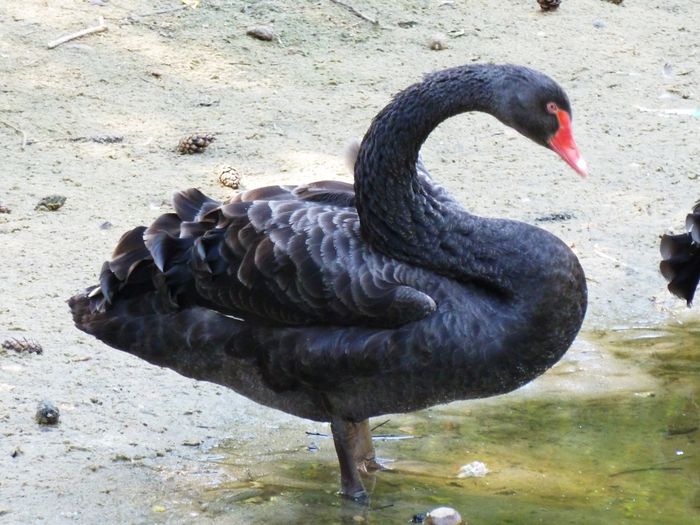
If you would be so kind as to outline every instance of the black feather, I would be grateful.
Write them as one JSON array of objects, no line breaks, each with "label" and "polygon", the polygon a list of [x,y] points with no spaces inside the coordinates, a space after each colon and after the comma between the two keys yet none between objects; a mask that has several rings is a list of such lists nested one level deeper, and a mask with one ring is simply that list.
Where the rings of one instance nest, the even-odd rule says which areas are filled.
[{"label": "black feather", "polygon": [[687,216],[686,221],[687,233],[676,235],[663,235],[660,245],[662,260],[660,264],[660,271],[668,283],[668,289],[671,293],[684,300],[691,306],[700,280],[700,200],[694,207],[692,213]]}]

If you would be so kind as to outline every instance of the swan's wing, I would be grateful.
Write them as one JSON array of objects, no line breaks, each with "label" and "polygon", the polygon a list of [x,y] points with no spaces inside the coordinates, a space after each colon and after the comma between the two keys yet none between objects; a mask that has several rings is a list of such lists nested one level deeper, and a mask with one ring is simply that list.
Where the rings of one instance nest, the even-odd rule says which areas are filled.
[{"label": "swan's wing", "polygon": [[343,207],[355,208],[355,202],[354,185],[339,181],[320,181],[295,187],[294,194],[298,199],[306,201],[331,204]]},{"label": "swan's wing", "polygon": [[[427,295],[404,283],[410,268],[371,249],[361,238],[357,211],[348,205],[349,185],[338,186],[325,183],[294,188],[272,187],[244,192],[227,204],[219,205],[196,190],[181,192],[174,200],[177,214],[164,214],[146,230],[138,229],[126,234],[115,251],[114,259],[105,265],[95,297],[94,309],[106,308],[122,294],[131,297],[155,288],[165,288],[174,305],[200,304],[223,313],[259,323],[294,325],[353,325],[394,327],[425,317],[435,310],[435,302]],[[138,242],[141,235],[146,243]]]},{"label": "swan's wing", "polygon": [[425,317],[435,310],[435,303],[429,296],[400,282],[406,266],[387,258],[370,249],[361,238],[358,218],[355,209],[336,204],[341,193],[326,193],[318,203],[311,188],[312,199],[231,202],[217,210],[216,226],[196,241],[192,265],[198,294],[223,311],[264,322],[298,325],[324,324],[343,325],[396,326]]},{"label": "swan's wing", "polygon": [[273,186],[258,188],[241,192],[232,198],[231,202],[266,200],[296,200],[332,204],[343,207],[355,207],[355,198],[353,185],[345,182],[329,180],[330,181],[319,181],[296,186]]}]

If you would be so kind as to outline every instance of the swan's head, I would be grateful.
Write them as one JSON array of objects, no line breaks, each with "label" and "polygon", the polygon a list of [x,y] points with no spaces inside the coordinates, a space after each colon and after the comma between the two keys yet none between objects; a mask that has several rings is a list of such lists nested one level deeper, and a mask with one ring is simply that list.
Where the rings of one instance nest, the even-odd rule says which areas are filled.
[{"label": "swan's head", "polygon": [[501,92],[506,94],[500,105],[501,120],[535,142],[554,151],[582,177],[587,176],[587,165],[576,146],[572,130],[572,111],[567,95],[559,85],[544,74],[525,68],[519,68],[518,74],[506,76],[503,80],[504,88]]}]

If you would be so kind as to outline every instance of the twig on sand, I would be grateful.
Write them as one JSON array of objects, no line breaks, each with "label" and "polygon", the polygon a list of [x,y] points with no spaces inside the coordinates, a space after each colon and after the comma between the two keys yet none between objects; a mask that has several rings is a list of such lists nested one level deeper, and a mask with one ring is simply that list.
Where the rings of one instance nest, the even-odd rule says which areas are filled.
[{"label": "twig on sand", "polygon": [[369,22],[374,25],[379,25],[379,21],[365,15],[359,11],[351,5],[346,3],[339,0],[329,0],[333,3],[342,7],[346,9],[356,16],[360,18]]},{"label": "twig on sand", "polygon": [[659,114],[672,115],[682,115],[689,116],[700,117],[700,108],[658,108],[658,109],[642,107],[643,106],[635,106],[639,111],[646,112],[651,112]]},{"label": "twig on sand", "polygon": [[392,420],[388,419],[376,425],[370,429],[370,432],[372,432],[386,424],[390,422]]},{"label": "twig on sand", "polygon": [[396,505],[392,503],[388,504],[387,504],[377,507],[368,509],[371,511],[378,511],[393,507]]},{"label": "twig on sand", "polygon": [[627,474],[646,472],[653,471],[679,471],[684,469],[678,467],[650,467],[646,468],[639,468],[616,472],[609,475],[609,477],[614,477]]},{"label": "twig on sand", "polygon": [[[412,439],[416,436],[408,435],[376,435],[372,436],[372,440],[381,441],[395,441],[399,440]],[[305,434],[309,436],[315,436],[325,438],[331,438],[332,436],[328,434],[318,432],[310,431],[306,431]],[[374,432],[378,428],[390,422],[392,420],[388,419],[372,427],[369,432]]]},{"label": "twig on sand", "polygon": [[639,273],[655,274],[657,273],[646,269],[634,266],[612,256],[607,254],[600,250],[598,245],[594,245],[594,253],[600,257],[608,260],[615,263],[620,266],[633,270]]},{"label": "twig on sand", "polygon": [[666,466],[668,465],[684,461],[694,456],[688,455],[685,456],[681,457],[646,467],[630,469],[616,472],[609,474],[609,477],[614,477],[622,475],[655,471],[679,471],[684,469],[680,467]]},{"label": "twig on sand", "polygon": [[104,17],[100,17],[98,21],[98,25],[87,28],[71,34],[65,35],[57,39],[52,41],[47,44],[48,49],[52,49],[60,45],[70,41],[90,34],[107,31],[109,27],[105,24]]},{"label": "twig on sand", "polygon": [[371,437],[373,441],[397,441],[411,439],[415,439],[417,436],[407,435],[375,435]]},{"label": "twig on sand", "polygon": [[10,124],[4,121],[0,121],[0,125],[1,124],[9,128],[22,135],[22,138],[21,149],[24,149],[27,144],[27,135],[25,131]]},{"label": "twig on sand", "polygon": [[63,137],[59,137],[42,140],[30,140],[25,143],[28,145],[33,145],[41,143],[68,142],[92,142],[100,144],[111,144],[122,143],[124,140],[124,136],[120,135],[93,135],[91,136]]},{"label": "twig on sand", "polygon": [[310,431],[306,431],[305,434],[311,436],[315,436],[327,438],[330,438],[331,436],[327,434],[316,432]]},{"label": "twig on sand", "polygon": [[135,17],[139,18],[159,15],[163,14],[167,14],[187,9],[189,7],[186,5],[181,5],[183,6],[178,6],[154,11],[145,13],[129,15],[129,17]]}]

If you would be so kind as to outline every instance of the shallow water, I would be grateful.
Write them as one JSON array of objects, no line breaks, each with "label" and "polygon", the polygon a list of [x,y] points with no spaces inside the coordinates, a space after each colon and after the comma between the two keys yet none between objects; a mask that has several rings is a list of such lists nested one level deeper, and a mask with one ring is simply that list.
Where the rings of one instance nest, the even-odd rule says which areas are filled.
[{"label": "shallow water", "polygon": [[[511,523],[515,524],[570,523],[700,524],[700,324],[659,329],[625,330],[584,336],[607,356],[616,356],[633,378],[631,387],[573,394],[567,389],[544,388],[542,395],[517,393],[490,400],[459,403],[410,415],[395,416],[375,431],[375,436],[388,435],[411,438],[375,441],[378,457],[395,459],[389,469],[365,481],[372,492],[369,509],[340,499],[337,495],[338,468],[330,438],[316,435],[299,436],[299,442],[273,445],[261,452],[259,439],[233,441],[214,451],[234,482],[216,483],[197,495],[199,517],[216,517],[217,523],[345,523],[406,524],[415,515],[443,505],[455,507],[470,524]],[[491,471],[483,478],[457,478],[460,466],[479,460]],[[327,434],[327,426],[310,424],[310,429]]]}]

